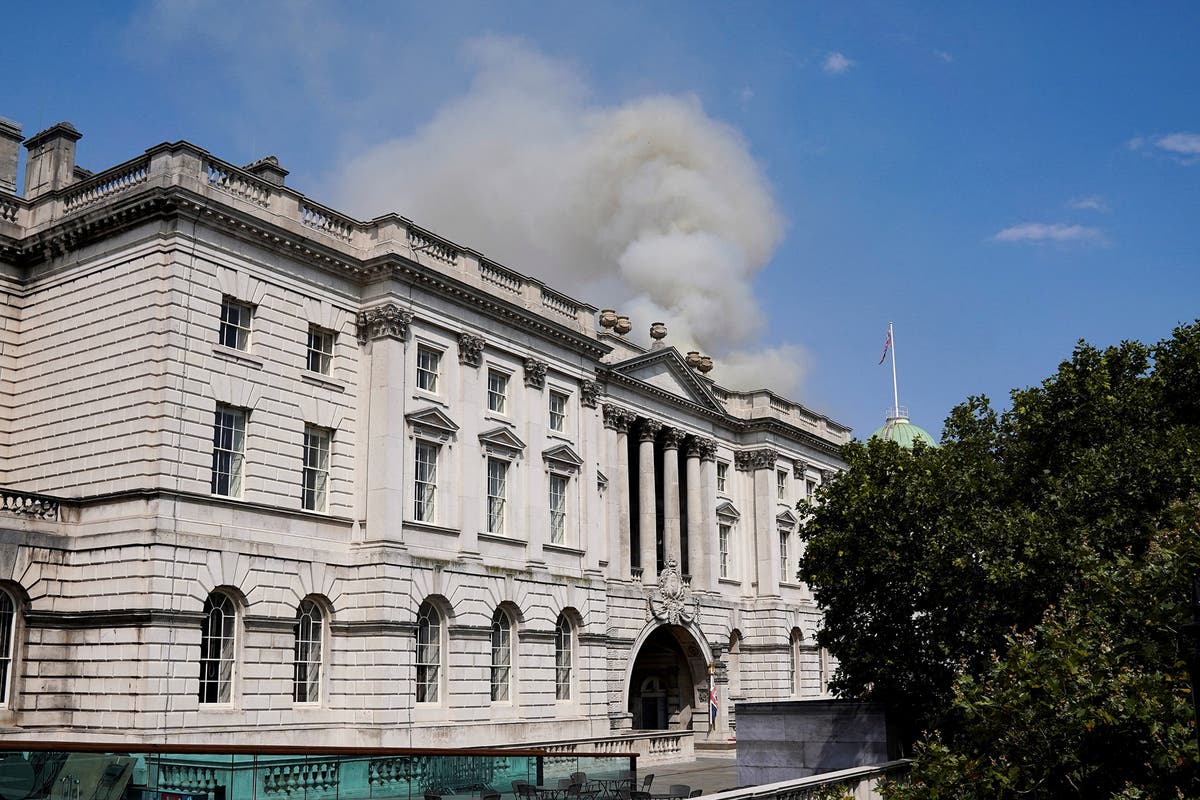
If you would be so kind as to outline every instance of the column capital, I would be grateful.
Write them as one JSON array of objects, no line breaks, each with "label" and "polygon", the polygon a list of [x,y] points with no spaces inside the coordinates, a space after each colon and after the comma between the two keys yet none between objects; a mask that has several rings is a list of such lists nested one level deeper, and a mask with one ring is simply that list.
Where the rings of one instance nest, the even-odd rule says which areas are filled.
[{"label": "column capital", "polygon": [[637,416],[629,410],[611,403],[605,403],[602,408],[604,425],[607,428],[612,429],[620,433],[628,433],[630,428]]},{"label": "column capital", "polygon": [[458,349],[459,363],[467,366],[476,367],[480,366],[482,353],[485,346],[485,338],[464,331],[459,334],[458,341]]},{"label": "column capital", "polygon": [[409,326],[413,318],[412,312],[390,303],[360,311],[357,317],[357,337],[360,344],[365,344],[369,341],[384,338],[391,338],[403,341],[407,338]]},{"label": "column capital", "polygon": [[663,450],[672,449],[677,450],[684,439],[686,432],[679,428],[667,426],[663,427]]},{"label": "column capital", "polygon": [[752,451],[742,451],[735,453],[735,465],[738,470],[748,472],[775,468],[779,455],[778,451],[772,448],[763,448]]},{"label": "column capital", "polygon": [[803,459],[795,459],[793,462],[793,476],[798,479],[805,479],[808,463]]},{"label": "column capital", "polygon": [[601,385],[596,381],[589,379],[582,379],[580,382],[580,401],[582,406],[593,409],[597,407],[598,403],[598,399],[602,391]]},{"label": "column capital", "polygon": [[692,436],[688,438],[686,446],[686,455],[690,458],[694,457],[699,458],[703,461],[716,461],[716,440],[709,438]]},{"label": "column capital", "polygon": [[544,388],[548,366],[546,362],[532,357],[524,359],[524,382],[527,387],[542,389]]},{"label": "column capital", "polygon": [[647,418],[639,418],[639,440],[643,442],[650,441],[652,442],[663,427],[663,423]]}]

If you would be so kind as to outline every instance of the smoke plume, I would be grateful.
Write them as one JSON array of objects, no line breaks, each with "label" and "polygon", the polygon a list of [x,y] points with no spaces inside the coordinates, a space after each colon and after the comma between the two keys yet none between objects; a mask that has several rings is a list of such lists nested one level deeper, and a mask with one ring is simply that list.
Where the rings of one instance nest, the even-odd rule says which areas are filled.
[{"label": "smoke plume", "polygon": [[668,323],[668,344],[712,354],[718,366],[711,376],[730,388],[773,387],[797,396],[805,355],[798,345],[756,348],[764,315],[752,291],[753,276],[769,261],[782,236],[782,223],[768,184],[736,130],[707,116],[694,97],[648,96],[611,108],[590,104],[586,83],[576,71],[510,39],[483,39],[465,49],[477,72],[468,92],[445,103],[424,127],[359,154],[340,169],[340,204],[367,218],[394,209],[447,237],[470,246],[576,297],[632,315],[638,335],[659,319]]}]

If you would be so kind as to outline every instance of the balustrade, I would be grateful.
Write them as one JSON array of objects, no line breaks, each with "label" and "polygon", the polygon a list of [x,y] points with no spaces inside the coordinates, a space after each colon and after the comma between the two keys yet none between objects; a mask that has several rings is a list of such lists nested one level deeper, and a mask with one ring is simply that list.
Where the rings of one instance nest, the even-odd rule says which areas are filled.
[{"label": "balustrade", "polygon": [[331,210],[303,200],[300,204],[300,220],[302,224],[345,242],[350,242],[356,225],[354,221]]},{"label": "balustrade", "polygon": [[408,240],[413,250],[418,253],[424,253],[434,258],[450,264],[456,264],[460,254],[459,250],[449,243],[433,235],[418,228],[410,227],[408,231]]},{"label": "balustrade", "polygon": [[58,499],[46,496],[4,489],[0,491],[0,511],[8,513],[50,520],[59,519],[60,503]]},{"label": "balustrade", "polygon": [[147,181],[150,170],[150,158],[146,156],[111,169],[70,186],[63,198],[63,213],[71,213],[128,190]]},{"label": "balustrade", "polygon": [[557,293],[543,287],[542,294],[542,305],[546,308],[567,317],[574,319],[579,309],[578,305],[565,296]]},{"label": "balustrade", "polygon": [[520,294],[523,282],[517,274],[485,260],[480,260],[479,267],[482,280],[514,294]]},{"label": "balustrade", "polygon": [[271,186],[230,165],[210,159],[206,159],[202,178],[209,186],[264,208],[270,208]]}]

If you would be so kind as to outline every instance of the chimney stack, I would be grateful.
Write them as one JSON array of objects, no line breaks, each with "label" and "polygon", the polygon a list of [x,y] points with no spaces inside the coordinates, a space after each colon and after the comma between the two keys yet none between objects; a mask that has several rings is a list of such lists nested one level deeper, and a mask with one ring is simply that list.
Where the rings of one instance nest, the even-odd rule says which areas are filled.
[{"label": "chimney stack", "polygon": [[0,193],[16,195],[16,178],[18,166],[20,144],[23,138],[21,125],[0,116]]},{"label": "chimney stack", "polygon": [[29,138],[25,143],[28,154],[26,168],[24,193],[25,199],[32,200],[46,193],[60,189],[70,184],[74,178],[75,158],[75,144],[83,135],[68,122],[61,122]]},{"label": "chimney stack", "polygon": [[283,186],[289,171],[281,167],[278,158],[273,154],[243,167],[247,171],[275,186]]}]

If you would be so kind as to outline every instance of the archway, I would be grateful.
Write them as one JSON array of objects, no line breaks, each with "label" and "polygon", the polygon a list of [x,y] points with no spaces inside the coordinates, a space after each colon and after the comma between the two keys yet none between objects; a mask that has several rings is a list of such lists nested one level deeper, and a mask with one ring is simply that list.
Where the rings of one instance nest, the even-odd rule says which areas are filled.
[{"label": "archway", "polygon": [[650,632],[636,653],[628,679],[628,711],[632,716],[632,727],[636,730],[691,730],[694,722],[707,722],[708,675],[705,654],[695,638],[687,629],[676,625],[664,625]]}]

